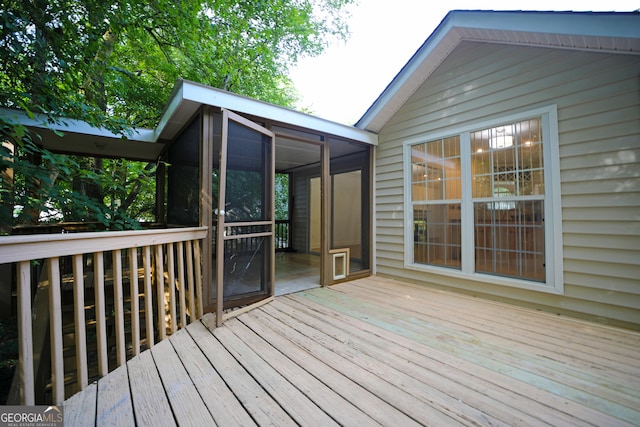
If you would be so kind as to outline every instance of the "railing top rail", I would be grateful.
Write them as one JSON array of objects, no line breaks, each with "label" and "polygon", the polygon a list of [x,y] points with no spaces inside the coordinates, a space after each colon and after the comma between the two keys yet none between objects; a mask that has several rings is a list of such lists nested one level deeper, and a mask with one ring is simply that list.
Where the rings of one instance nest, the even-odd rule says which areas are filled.
[{"label": "railing top rail", "polygon": [[201,239],[207,236],[207,227],[191,227],[187,228],[173,228],[145,230],[89,232],[62,234],[41,234],[21,236],[10,236],[0,237],[0,264],[32,260],[36,259],[89,253],[161,244],[182,241]]}]

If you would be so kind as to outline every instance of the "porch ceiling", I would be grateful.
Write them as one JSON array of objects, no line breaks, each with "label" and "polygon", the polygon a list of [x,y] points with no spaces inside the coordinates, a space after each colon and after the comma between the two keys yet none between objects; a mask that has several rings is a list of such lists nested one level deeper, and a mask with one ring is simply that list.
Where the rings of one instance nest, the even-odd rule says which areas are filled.
[{"label": "porch ceiling", "polygon": [[312,144],[306,144],[281,136],[276,136],[275,145],[275,167],[277,172],[285,173],[300,168],[320,162],[320,147]]}]

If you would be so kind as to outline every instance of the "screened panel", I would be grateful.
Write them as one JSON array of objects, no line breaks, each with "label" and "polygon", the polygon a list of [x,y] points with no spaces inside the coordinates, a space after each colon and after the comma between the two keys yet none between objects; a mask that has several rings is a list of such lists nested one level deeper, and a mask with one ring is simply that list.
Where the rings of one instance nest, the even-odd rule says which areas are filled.
[{"label": "screened panel", "polygon": [[271,139],[261,133],[231,121],[229,121],[229,139],[227,149],[227,175],[225,201],[225,222],[264,221],[271,219],[271,183],[273,179],[271,175]]},{"label": "screened panel", "polygon": [[167,203],[167,220],[168,224],[188,226],[199,226],[200,180],[200,133],[201,119],[198,115],[173,142],[169,149],[167,175],[168,184]]},{"label": "screened panel", "polygon": [[344,140],[330,139],[329,144],[331,159],[330,165],[331,185],[331,234],[330,250],[349,249],[349,273],[370,269],[370,190],[369,186],[370,178],[370,147],[366,145]]},{"label": "screened panel", "polygon": [[[250,236],[235,239],[225,240],[224,247],[225,256],[224,275],[224,295],[225,301],[230,298],[241,296],[246,297],[267,292],[269,288],[269,273],[271,242],[271,236]],[[240,227],[232,227],[234,232],[242,235],[253,230],[247,229],[241,230]]]},{"label": "screened panel", "polygon": [[231,118],[227,120],[228,126],[225,161],[221,166],[226,174],[223,212],[218,212],[224,219],[222,275],[224,307],[231,307],[258,300],[271,292],[271,280],[273,232],[272,224],[268,223],[272,218],[273,166],[272,168],[273,142],[270,136],[255,129],[248,124],[243,124],[241,117]]}]

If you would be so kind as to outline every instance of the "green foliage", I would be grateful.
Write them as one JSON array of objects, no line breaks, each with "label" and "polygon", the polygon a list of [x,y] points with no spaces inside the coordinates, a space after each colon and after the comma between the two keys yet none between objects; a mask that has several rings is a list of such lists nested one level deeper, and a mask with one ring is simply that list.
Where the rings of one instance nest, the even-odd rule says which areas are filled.
[{"label": "green foliage", "polygon": [[275,179],[275,220],[287,220],[289,217],[289,174],[276,174]]},{"label": "green foliage", "polygon": [[[4,175],[0,185],[0,221],[4,224],[33,224],[39,222],[82,221],[90,220],[99,224],[105,229],[121,230],[140,228],[135,219],[152,219],[150,212],[154,208],[155,182],[152,178],[156,167],[136,162],[124,162],[120,160],[105,160],[105,164],[99,170],[86,166],[86,159],[54,153],[40,148],[29,138],[30,134],[26,133],[18,154],[12,154],[7,146],[0,148],[0,172],[14,171],[13,180],[8,180]],[[83,185],[109,189],[107,196],[99,198],[89,196]]]},{"label": "green foliage", "polygon": [[[0,8],[0,106],[23,110],[32,117],[42,113],[48,126],[64,117],[83,120],[96,127],[103,127],[125,136],[131,127],[155,127],[177,78],[183,78],[291,108],[296,98],[287,71],[301,56],[319,54],[331,40],[346,37],[344,7],[353,0],[271,0],[249,1],[225,0],[126,0],[115,2],[100,0],[5,0]],[[15,222],[30,222],[53,219],[61,215],[66,220],[98,221],[112,228],[129,228],[138,220],[152,218],[149,207],[154,191],[146,180],[153,176],[153,167],[146,165],[131,166],[120,160],[91,160],[55,155],[37,147],[38,136],[0,114],[0,139],[16,144],[13,152],[3,147],[0,173],[15,175],[14,184],[3,182],[0,188],[2,221],[13,221],[12,203],[21,207]]]}]

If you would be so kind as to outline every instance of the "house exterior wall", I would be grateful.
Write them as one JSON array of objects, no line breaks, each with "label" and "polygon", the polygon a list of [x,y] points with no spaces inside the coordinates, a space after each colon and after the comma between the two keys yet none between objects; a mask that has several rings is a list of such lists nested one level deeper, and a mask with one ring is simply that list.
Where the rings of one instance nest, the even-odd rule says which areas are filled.
[{"label": "house exterior wall", "polygon": [[[640,58],[636,56],[468,42],[462,42],[380,131],[376,157],[376,260],[378,273],[488,297],[640,329]],[[561,188],[564,285],[563,296],[413,270],[405,268],[404,239],[404,198],[403,143],[426,134],[474,124],[551,105],[557,105]]]}]

